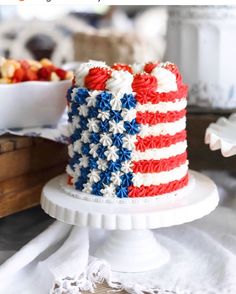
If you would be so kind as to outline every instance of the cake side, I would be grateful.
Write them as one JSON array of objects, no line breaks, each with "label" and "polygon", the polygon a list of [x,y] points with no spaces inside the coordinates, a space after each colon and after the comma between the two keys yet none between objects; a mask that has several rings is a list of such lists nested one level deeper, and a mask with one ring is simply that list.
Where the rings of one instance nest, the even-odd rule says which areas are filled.
[{"label": "cake side", "polygon": [[68,148],[70,159],[67,169],[69,176],[69,183],[77,190],[98,196],[123,198],[128,197],[145,197],[156,196],[175,191],[187,185],[188,181],[188,170],[186,134],[185,128],[186,124],[186,105],[187,87],[183,82],[176,66],[170,63],[150,63],[142,65],[136,64],[132,66],[116,64],[110,67],[101,62],[89,62],[81,65],[76,74],[75,83],[68,92],[68,111],[71,143]]}]

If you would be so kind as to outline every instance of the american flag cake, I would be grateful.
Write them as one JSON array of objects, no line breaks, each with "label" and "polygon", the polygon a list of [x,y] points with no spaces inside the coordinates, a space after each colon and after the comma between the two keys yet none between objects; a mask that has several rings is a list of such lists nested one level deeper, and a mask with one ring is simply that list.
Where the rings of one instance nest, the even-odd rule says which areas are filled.
[{"label": "american flag cake", "polygon": [[116,64],[109,66],[102,62],[91,61],[80,65],[75,75],[74,82],[67,95],[68,105],[68,116],[70,137],[69,152],[69,162],[67,166],[68,184],[73,186],[77,190],[96,196],[114,198],[154,197],[177,191],[188,185],[188,168],[186,134],[186,105],[187,87],[183,82],[176,65],[169,63],[152,62],[144,64],[135,64],[131,66],[122,64]]}]

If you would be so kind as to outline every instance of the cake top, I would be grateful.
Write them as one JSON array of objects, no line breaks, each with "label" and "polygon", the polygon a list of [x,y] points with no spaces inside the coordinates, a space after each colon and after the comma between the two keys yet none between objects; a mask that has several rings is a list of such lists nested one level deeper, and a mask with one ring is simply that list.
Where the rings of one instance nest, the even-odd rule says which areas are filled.
[{"label": "cake top", "polygon": [[182,78],[175,64],[168,62],[164,63],[156,62],[151,62],[144,64],[136,64],[130,65],[117,63],[109,67],[105,62],[95,61],[89,61],[89,62],[81,64],[77,70],[74,82],[75,86],[88,88],[90,90],[95,90],[102,91],[107,90],[116,94],[120,94],[138,92],[142,91],[147,92],[155,92],[162,93],[175,92],[178,90],[178,86],[182,83]]}]

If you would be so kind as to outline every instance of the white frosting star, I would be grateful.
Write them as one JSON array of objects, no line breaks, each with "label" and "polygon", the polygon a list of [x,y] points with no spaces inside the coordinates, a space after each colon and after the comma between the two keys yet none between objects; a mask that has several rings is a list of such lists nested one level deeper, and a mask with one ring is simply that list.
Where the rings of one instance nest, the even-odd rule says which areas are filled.
[{"label": "white frosting star", "polygon": [[120,111],[122,108],[122,103],[120,97],[121,96],[113,96],[110,102],[110,104],[112,108],[112,110]]},{"label": "white frosting star", "polygon": [[73,134],[75,130],[74,126],[70,123],[68,124],[67,125],[68,135],[72,135]]},{"label": "white frosting star", "polygon": [[78,140],[74,142],[73,147],[74,151],[80,154],[81,152],[82,142],[79,140]]},{"label": "white frosting star", "polygon": [[92,191],[92,187],[91,183],[88,182],[88,183],[83,184],[83,188],[84,187],[82,191],[86,193],[91,193]]},{"label": "white frosting star", "polygon": [[92,183],[97,183],[100,179],[99,171],[94,169],[88,174],[88,176],[89,182]]},{"label": "white frosting star", "polygon": [[119,157],[117,153],[118,149],[114,146],[110,146],[112,147],[109,147],[107,151],[106,150],[104,154],[106,155],[108,161],[116,161]]},{"label": "white frosting star", "polygon": [[74,149],[72,144],[68,145],[68,153],[70,158],[73,158],[74,156]]},{"label": "white frosting star", "polygon": [[119,171],[116,172],[113,172],[111,175],[111,179],[112,183],[116,186],[119,186],[121,183],[121,179],[120,177],[124,174]]},{"label": "white frosting star", "polygon": [[82,116],[87,117],[88,115],[88,109],[87,105],[83,104],[84,105],[80,105],[78,109],[79,110],[79,114]]},{"label": "white frosting star", "polygon": [[71,95],[71,100],[74,101],[74,99],[78,90],[78,88],[73,88]]},{"label": "white frosting star", "polygon": [[110,118],[110,116],[109,112],[105,111],[103,111],[99,110],[98,118],[99,118],[103,121]]},{"label": "white frosting star", "polygon": [[80,160],[79,166],[84,167],[84,168],[88,167],[88,157],[85,155],[83,155]]},{"label": "white frosting star", "polygon": [[125,173],[133,172],[132,171],[132,165],[131,161],[124,161],[122,164],[121,171]]},{"label": "white frosting star", "polygon": [[96,118],[90,118],[89,120],[88,118],[88,123],[87,125],[89,129],[90,132],[99,132],[99,128],[98,121]]},{"label": "white frosting star", "polygon": [[97,161],[98,167],[98,169],[104,171],[107,169],[107,161],[100,159]]},{"label": "white frosting star", "polygon": [[101,191],[104,197],[111,198],[117,197],[116,196],[115,186],[112,184],[109,185],[104,185],[104,187],[105,188],[101,189]]},{"label": "white frosting star", "polygon": [[80,126],[79,122],[80,124],[80,117],[78,116],[74,116],[72,120],[72,124],[74,128],[78,128]]},{"label": "white frosting star", "polygon": [[90,149],[89,153],[94,157],[92,158],[96,158],[98,156],[97,153],[98,145],[96,144],[90,144]]},{"label": "white frosting star", "polygon": [[86,130],[83,130],[81,134],[81,140],[80,138],[81,142],[85,143],[89,143],[90,142],[89,135],[90,137],[90,132]]},{"label": "white frosting star", "polygon": [[124,121],[131,121],[136,118],[136,114],[137,112],[135,108],[131,109],[127,110],[129,109],[123,109],[121,114],[123,118]]},{"label": "white frosting star", "polygon": [[112,144],[112,140],[110,136],[111,135],[106,134],[108,133],[104,133],[100,135],[100,143],[104,146],[111,146]]},{"label": "white frosting star", "polygon": [[121,121],[117,123],[113,121],[110,121],[109,124],[110,126],[109,131],[114,134],[121,133],[125,132],[123,131],[125,130],[123,121]]},{"label": "white frosting star", "polygon": [[86,98],[87,106],[90,107],[94,107],[96,106],[97,98],[96,100],[97,94],[98,96],[101,92],[102,91],[93,90],[95,91],[91,91],[90,94],[89,92],[90,96]]},{"label": "white frosting star", "polygon": [[74,166],[75,170],[75,174],[77,178],[81,176],[81,169],[80,171],[81,167],[79,164],[75,164]]},{"label": "white frosting star", "polygon": [[122,146],[125,148],[130,149],[128,150],[133,150],[135,147],[135,142],[137,141],[136,136],[127,134],[123,137],[123,142]]}]

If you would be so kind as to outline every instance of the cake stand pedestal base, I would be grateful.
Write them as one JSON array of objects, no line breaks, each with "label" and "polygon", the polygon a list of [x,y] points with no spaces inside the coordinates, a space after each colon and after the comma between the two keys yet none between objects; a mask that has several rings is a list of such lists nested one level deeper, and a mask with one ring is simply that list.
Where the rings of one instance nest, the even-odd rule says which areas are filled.
[{"label": "cake stand pedestal base", "polygon": [[60,185],[65,175],[60,176],[53,179],[46,184],[42,192],[41,203],[42,207],[47,214],[63,222],[74,225],[90,227],[100,229],[112,230],[110,234],[101,247],[97,249],[94,255],[107,261],[111,266],[111,270],[122,272],[141,272],[155,269],[168,262],[170,258],[168,251],[157,242],[151,230],[156,228],[167,227],[192,221],[200,218],[208,214],[216,208],[219,200],[216,185],[209,178],[194,171],[190,171],[190,175],[189,186],[173,195],[160,197],[154,201],[139,203],[106,203],[77,199],[67,194]]},{"label": "cake stand pedestal base", "polygon": [[113,271],[124,272],[139,272],[151,270],[155,269],[161,266],[169,261],[170,255],[168,251],[158,243],[154,235],[151,230],[136,230],[130,231],[121,230],[117,231],[112,231],[102,246],[95,252],[94,256],[100,258],[104,259],[110,264]]}]

